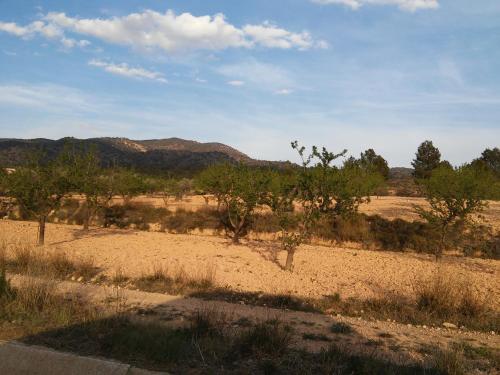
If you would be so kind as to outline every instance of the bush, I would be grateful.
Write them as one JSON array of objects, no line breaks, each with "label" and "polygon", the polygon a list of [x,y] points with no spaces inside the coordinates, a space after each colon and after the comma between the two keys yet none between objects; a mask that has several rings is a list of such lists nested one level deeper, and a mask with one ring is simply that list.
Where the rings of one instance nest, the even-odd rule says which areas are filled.
[{"label": "bush", "polygon": [[219,231],[223,230],[217,211],[209,207],[204,207],[196,211],[190,211],[180,208],[176,211],[172,213],[169,212],[162,220],[161,223],[162,230],[166,230],[172,233],[181,233],[185,234],[196,229],[200,230],[209,229]]},{"label": "bush", "polygon": [[115,205],[105,208],[101,220],[104,227],[108,227],[113,225],[121,229],[124,229],[133,226],[137,229],[142,230],[147,230],[150,228],[150,224],[155,223],[161,223],[164,217],[170,213],[164,208],[156,208],[151,205],[129,203],[124,205]]},{"label": "bush", "polygon": [[345,323],[341,322],[335,322],[337,323],[333,323],[330,327],[330,332],[337,334],[350,334],[354,332],[354,331],[351,326]]},{"label": "bush", "polygon": [[240,337],[237,338],[234,349],[237,353],[244,356],[260,354],[261,355],[276,356],[283,355],[290,347],[292,343],[292,329],[278,320],[270,320],[259,323],[242,333]]}]

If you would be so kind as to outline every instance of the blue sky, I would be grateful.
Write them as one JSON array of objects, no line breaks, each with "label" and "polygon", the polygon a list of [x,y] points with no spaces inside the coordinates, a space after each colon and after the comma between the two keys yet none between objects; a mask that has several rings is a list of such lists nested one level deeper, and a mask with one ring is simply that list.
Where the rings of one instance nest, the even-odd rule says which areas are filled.
[{"label": "blue sky", "polygon": [[44,138],[117,136],[141,139],[176,137],[227,143],[258,159],[296,159],[288,144],[295,139],[306,145],[326,146],[334,151],[346,148],[354,155],[371,147],[388,159],[392,166],[408,166],[419,143],[431,138],[447,159],[457,165],[478,156],[486,148],[500,145],[500,1],[494,0],[233,0],[170,0],[62,1],[0,0],[0,137]]}]

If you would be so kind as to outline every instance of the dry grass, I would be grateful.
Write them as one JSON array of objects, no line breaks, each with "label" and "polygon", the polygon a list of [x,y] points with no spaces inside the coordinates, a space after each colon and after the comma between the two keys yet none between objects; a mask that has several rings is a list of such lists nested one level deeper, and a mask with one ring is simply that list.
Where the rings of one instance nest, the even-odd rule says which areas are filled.
[{"label": "dry grass", "polygon": [[18,288],[16,288],[16,297],[15,299],[20,309],[31,313],[36,312],[42,312],[54,305],[56,299],[55,296],[55,283],[50,280],[44,280],[29,276],[22,280]]},{"label": "dry grass", "polygon": [[414,287],[416,302],[418,309],[436,318],[449,321],[458,325],[464,325],[470,328],[480,325],[491,326],[491,329],[498,330],[498,314],[493,312],[487,295],[480,295],[477,291],[471,280],[455,273],[448,269],[437,267],[431,276],[426,278],[421,277],[416,279],[414,283]]},{"label": "dry grass", "polygon": [[0,264],[3,263],[6,269],[14,273],[23,274],[27,274],[52,278],[63,279],[72,276],[77,278],[81,277],[88,280],[99,273],[92,258],[71,258],[63,252],[54,251],[50,252],[39,249],[25,243],[21,243],[8,244],[3,241],[0,245]]},{"label": "dry grass", "polygon": [[[176,373],[271,373],[304,374],[328,373],[343,374],[421,374],[424,369],[418,367],[393,365],[369,356],[354,356],[346,353],[347,348],[331,347],[316,354],[294,349],[294,331],[281,321],[275,319],[254,323],[235,329],[232,325],[230,316],[214,307],[206,307],[194,313],[183,326],[175,328],[153,320],[137,321],[125,312],[109,315],[82,301],[63,299],[55,293],[51,282],[28,277],[13,292],[6,303],[0,304],[0,322],[4,327],[16,325],[26,343],[44,345],[62,350],[111,358],[148,368]],[[424,370],[426,374],[460,374],[461,357],[445,351],[436,353],[435,366],[443,372],[432,369]],[[314,335],[307,338],[322,341],[325,337]]]},{"label": "dry grass", "polygon": [[122,268],[120,267],[116,269],[115,270],[114,274],[112,277],[112,282],[116,284],[120,284],[128,281],[129,279],[130,278],[126,276]]},{"label": "dry grass", "polygon": [[201,270],[192,274],[187,273],[183,267],[177,268],[172,270],[165,266],[158,265],[153,267],[152,273],[141,276],[133,282],[139,289],[152,292],[166,293],[176,295],[187,295],[199,292],[205,292],[215,288],[216,284],[216,267],[212,264],[208,264]]},{"label": "dry grass", "polygon": [[467,374],[467,368],[463,353],[461,350],[454,347],[447,348],[435,348],[433,355],[434,359],[434,365],[437,370],[440,374],[447,375],[463,375]]}]

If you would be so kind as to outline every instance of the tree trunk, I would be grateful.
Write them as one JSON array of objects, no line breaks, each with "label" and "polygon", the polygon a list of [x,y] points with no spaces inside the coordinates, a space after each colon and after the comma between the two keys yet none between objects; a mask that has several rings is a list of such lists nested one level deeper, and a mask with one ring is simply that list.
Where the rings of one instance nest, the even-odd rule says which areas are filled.
[{"label": "tree trunk", "polygon": [[441,237],[439,247],[435,253],[436,262],[441,259],[443,252],[444,252],[446,235],[447,226],[446,225],[442,227]]},{"label": "tree trunk", "polygon": [[41,215],[39,219],[39,223],[38,240],[38,245],[42,246],[44,245],[45,235],[46,220],[46,216],[45,215]]},{"label": "tree trunk", "polygon": [[285,266],[285,270],[288,271],[292,271],[293,267],[293,261],[294,257],[295,249],[289,249],[287,252],[287,257]]},{"label": "tree trunk", "polygon": [[91,216],[91,211],[89,206],[87,202],[86,211],[85,209],[85,214],[83,226],[83,230],[85,231],[89,231],[89,228]]}]

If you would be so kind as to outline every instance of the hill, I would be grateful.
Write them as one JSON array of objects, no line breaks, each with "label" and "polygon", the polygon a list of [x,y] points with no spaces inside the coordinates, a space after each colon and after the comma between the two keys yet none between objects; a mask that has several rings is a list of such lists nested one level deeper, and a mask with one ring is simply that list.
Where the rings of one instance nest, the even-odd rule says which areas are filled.
[{"label": "hill", "polygon": [[64,148],[68,144],[77,149],[84,149],[95,148],[104,166],[116,165],[126,167],[131,167],[146,173],[172,173],[178,175],[190,175],[214,163],[227,162],[231,163],[242,162],[257,166],[281,166],[286,163],[256,160],[241,152],[229,146],[219,143],[204,143],[176,138],[149,140],[132,140],[125,138],[95,138],[87,139],[65,138],[54,140],[40,138],[38,139],[0,139],[0,165],[7,167],[14,167],[25,162],[27,155],[32,152],[40,150],[49,158],[55,158]]}]

